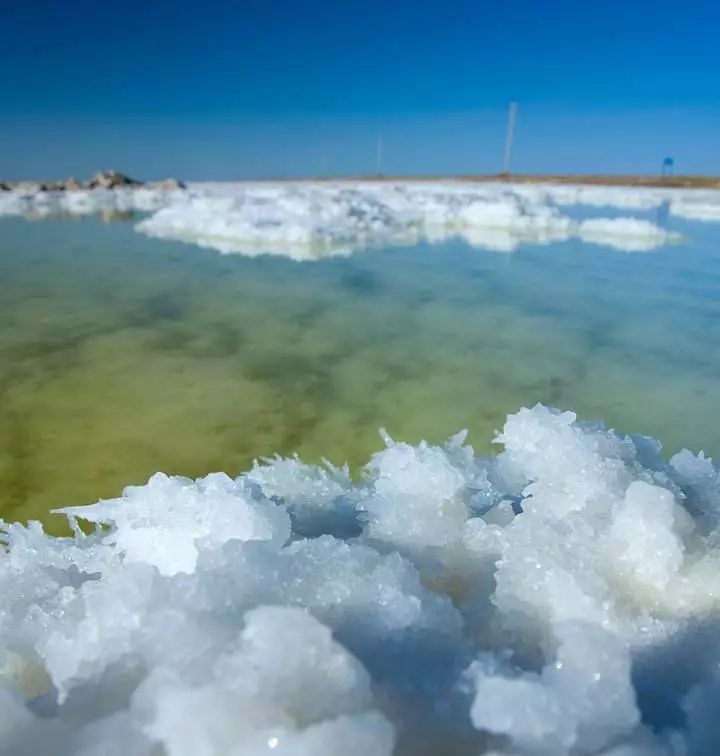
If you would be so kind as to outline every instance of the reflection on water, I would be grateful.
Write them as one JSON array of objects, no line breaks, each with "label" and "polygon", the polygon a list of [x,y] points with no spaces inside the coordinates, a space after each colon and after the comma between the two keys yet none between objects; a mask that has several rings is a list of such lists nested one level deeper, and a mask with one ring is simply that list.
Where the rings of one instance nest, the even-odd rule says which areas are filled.
[{"label": "reflection on water", "polygon": [[225,257],[179,243],[151,240],[133,232],[131,224],[103,225],[99,220],[28,222],[6,218],[0,222],[0,514],[7,518],[44,517],[49,508],[117,494],[125,484],[141,482],[157,469],[194,476],[219,469],[238,473],[259,455],[297,452],[310,461],[363,462],[380,444],[376,431],[381,424],[396,438],[438,440],[466,426],[480,451],[508,412],[538,401],[575,409],[587,418],[600,418],[622,431],[649,433],[663,440],[669,453],[685,445],[719,454],[717,378],[720,373],[720,251],[714,227],[686,223],[680,231],[696,240],[647,255],[622,255],[575,239],[543,247],[529,246],[509,257],[473,249],[462,242],[374,251],[305,265],[277,257]]},{"label": "reflection on water", "polygon": [[666,200],[657,208],[657,212],[656,221],[657,225],[663,228],[667,226],[669,220],[671,205],[670,201]]}]

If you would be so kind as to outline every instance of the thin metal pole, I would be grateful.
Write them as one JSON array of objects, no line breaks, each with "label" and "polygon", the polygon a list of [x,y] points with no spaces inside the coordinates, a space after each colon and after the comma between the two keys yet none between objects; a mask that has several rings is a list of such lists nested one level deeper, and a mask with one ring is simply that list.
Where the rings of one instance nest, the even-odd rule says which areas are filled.
[{"label": "thin metal pole", "polygon": [[518,102],[511,102],[509,105],[507,130],[505,148],[503,172],[508,174],[510,173],[513,142],[514,138],[514,133],[518,107]]}]

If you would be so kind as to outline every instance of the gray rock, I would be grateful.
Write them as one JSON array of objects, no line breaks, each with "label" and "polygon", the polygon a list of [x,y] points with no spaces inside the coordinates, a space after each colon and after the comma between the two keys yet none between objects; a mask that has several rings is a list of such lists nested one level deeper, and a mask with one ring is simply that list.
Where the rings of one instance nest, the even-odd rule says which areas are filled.
[{"label": "gray rock", "polygon": [[142,182],[133,179],[117,171],[103,171],[95,175],[88,184],[89,188],[100,188],[111,189],[121,187],[139,186]]},{"label": "gray rock", "polygon": [[40,186],[42,186],[42,190],[60,192],[65,191],[65,182],[61,180],[59,181],[46,182]]},{"label": "gray rock", "polygon": [[63,192],[90,189],[114,189],[120,187],[136,187],[144,185],[153,188],[165,190],[176,190],[185,189],[186,185],[179,180],[170,178],[162,181],[143,183],[117,171],[105,171],[97,173],[89,182],[81,182],[72,177],[65,180],[45,182],[33,181],[7,182],[0,182],[0,191],[14,191],[26,193],[33,193],[45,191]]}]

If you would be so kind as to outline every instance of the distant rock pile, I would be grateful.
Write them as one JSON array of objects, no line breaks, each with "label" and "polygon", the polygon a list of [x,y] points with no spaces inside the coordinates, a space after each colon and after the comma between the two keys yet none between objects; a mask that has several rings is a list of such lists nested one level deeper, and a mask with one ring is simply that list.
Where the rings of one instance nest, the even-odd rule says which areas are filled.
[{"label": "distant rock pile", "polygon": [[76,191],[81,190],[108,189],[144,187],[171,190],[187,188],[185,184],[179,180],[170,178],[162,181],[148,182],[139,181],[115,170],[100,171],[88,181],[79,181],[72,177],[65,180],[53,181],[36,181],[0,182],[0,191],[11,191],[23,193]]},{"label": "distant rock pile", "polygon": [[89,182],[88,188],[100,188],[111,189],[119,187],[132,186],[136,186],[142,183],[117,171],[106,171],[97,173]]}]

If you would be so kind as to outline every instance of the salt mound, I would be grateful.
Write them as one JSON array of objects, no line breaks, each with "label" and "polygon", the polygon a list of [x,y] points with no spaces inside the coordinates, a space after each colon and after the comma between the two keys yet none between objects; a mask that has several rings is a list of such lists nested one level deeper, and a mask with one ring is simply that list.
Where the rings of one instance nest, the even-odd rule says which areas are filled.
[{"label": "salt mound", "polygon": [[702,201],[702,199],[696,199],[696,201],[688,201],[683,198],[679,198],[672,203],[671,210],[673,215],[691,220],[704,221],[720,221],[720,203],[711,201],[715,198],[708,197],[708,201]]},{"label": "salt mound", "polygon": [[[50,537],[37,525],[3,524],[5,550],[0,569],[0,752],[16,755],[230,756],[271,753],[301,755],[372,754],[691,754],[716,754],[720,736],[715,710],[720,698],[720,473],[710,459],[684,451],[665,462],[658,443],[646,437],[628,437],[577,420],[574,414],[537,406],[510,416],[497,439],[503,450],[493,458],[477,457],[461,433],[441,446],[386,441],[356,481],[345,468],[311,466],[294,459],[266,459],[235,479],[219,473],[195,481],[157,474],[144,486],[128,487],[121,498],[62,510],[74,528],[74,537]],[[96,527],[89,535],[76,526],[79,518]]]},{"label": "salt mound", "polygon": [[368,247],[410,245],[421,242],[438,243],[455,237],[485,249],[509,252],[524,243],[543,244],[575,238],[588,239],[627,251],[653,249],[679,237],[644,219],[599,219],[586,226],[562,214],[556,204],[556,188],[443,182],[413,183],[337,183],[210,185],[160,209],[155,215],[138,223],[137,230],[150,235],[193,243],[223,252],[249,255],[279,254],[298,260],[311,260],[334,255],[345,255]]},{"label": "salt mound", "polygon": [[546,242],[569,235],[570,221],[549,206],[525,201],[510,193],[491,191],[485,188],[471,189],[439,183],[428,187],[406,185],[320,184],[276,184],[268,186],[238,186],[187,196],[184,202],[171,204],[137,225],[138,230],[154,236],[177,239],[216,249],[224,253],[259,254],[279,254],[300,260],[347,254],[369,247],[416,244],[422,241],[438,242],[456,236],[488,248],[497,248],[497,233],[506,234],[510,241],[500,243],[501,250],[508,244],[513,248],[522,241]]},{"label": "salt mound", "polygon": [[636,252],[653,250],[666,244],[681,239],[678,235],[668,231],[647,220],[626,217],[610,219],[589,219],[581,221],[578,226],[578,237],[587,242],[611,247],[621,251]]}]

